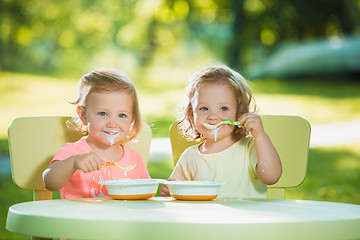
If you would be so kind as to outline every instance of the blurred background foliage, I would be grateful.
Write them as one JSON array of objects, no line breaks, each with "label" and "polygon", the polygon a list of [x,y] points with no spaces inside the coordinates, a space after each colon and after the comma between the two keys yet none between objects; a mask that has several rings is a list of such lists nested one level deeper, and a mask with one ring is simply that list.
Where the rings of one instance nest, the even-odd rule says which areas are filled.
[{"label": "blurred background foliage", "polygon": [[[196,0],[74,0],[70,1],[56,0],[0,0],[0,116],[0,235],[0,239],[28,239],[28,237],[10,233],[4,229],[8,207],[15,203],[31,200],[31,192],[20,189],[11,181],[6,128],[14,118],[22,116],[51,115],[74,115],[74,107],[66,102],[74,100],[77,81],[83,75],[98,67],[114,67],[126,71],[136,83],[143,117],[153,123],[153,138],[167,137],[170,124],[176,118],[175,107],[181,102],[188,74],[210,59],[220,60],[255,81],[251,82],[261,114],[279,114],[300,115],[308,119],[312,125],[340,122],[334,130],[326,132],[329,139],[337,139],[356,130],[347,127],[342,123],[351,122],[357,124],[360,116],[360,0]],[[310,148],[308,170],[305,182],[299,187],[287,191],[287,198],[333,201],[360,204],[360,142],[314,147]],[[148,168],[152,178],[167,178],[172,170],[171,156],[162,156],[149,162]],[[336,59],[338,66],[348,61],[352,67],[334,72],[335,66],[331,59]],[[318,63],[324,63],[316,75],[305,76]],[[276,69],[286,70],[297,74],[287,75]],[[305,52],[313,53],[302,58]],[[349,42],[348,47],[342,48]]]},{"label": "blurred background foliage", "polygon": [[120,66],[125,70],[132,73],[143,73],[147,68],[161,64],[164,68],[180,68],[192,66],[210,58],[219,59],[233,67],[241,69],[272,53],[281,43],[288,41],[311,40],[326,37],[332,37],[358,34],[360,30],[360,0],[339,1],[335,0],[224,0],[220,1],[212,0],[79,0],[68,1],[56,0],[52,1],[14,0],[0,0],[0,25],[1,29],[0,46],[0,68],[4,71],[15,71],[69,75],[79,72],[86,72],[90,69],[100,66]]}]

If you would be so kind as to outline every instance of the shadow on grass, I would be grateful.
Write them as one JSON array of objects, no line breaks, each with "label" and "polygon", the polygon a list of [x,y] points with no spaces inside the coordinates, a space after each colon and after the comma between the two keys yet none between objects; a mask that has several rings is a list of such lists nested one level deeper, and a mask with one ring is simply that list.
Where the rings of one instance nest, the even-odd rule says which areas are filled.
[{"label": "shadow on grass", "polygon": [[316,148],[310,149],[306,180],[302,185],[298,187],[287,191],[287,197],[295,199],[318,200],[324,201],[343,202],[347,203],[360,204],[360,160],[360,154],[352,151],[346,148]]},{"label": "shadow on grass", "polygon": [[[9,240],[13,239],[20,240],[24,239],[29,240],[31,237],[23,235],[12,233],[5,229],[6,224],[6,220],[9,207],[15,204],[23,202],[32,201],[33,193],[31,190],[24,190],[20,188],[12,181],[11,174],[9,174],[0,176],[0,226],[4,226],[0,228],[0,239],[4,239]],[[60,197],[59,192],[53,192],[53,199],[59,199]]]},{"label": "shadow on grass", "polygon": [[6,138],[1,138],[0,141],[0,154],[9,154],[9,152],[8,139]]},{"label": "shadow on grass", "polygon": [[14,204],[18,203],[32,200],[32,191],[24,190],[21,189],[14,184],[12,180],[11,175],[0,176],[0,226],[4,226],[0,232],[0,239],[29,239],[29,237],[27,236],[12,233],[5,230],[6,222],[6,218],[9,207]]}]

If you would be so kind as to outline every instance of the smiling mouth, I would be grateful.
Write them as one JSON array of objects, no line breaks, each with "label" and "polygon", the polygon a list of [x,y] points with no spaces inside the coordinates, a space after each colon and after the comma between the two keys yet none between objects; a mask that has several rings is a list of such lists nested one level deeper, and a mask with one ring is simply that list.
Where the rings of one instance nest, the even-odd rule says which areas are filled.
[{"label": "smiling mouth", "polygon": [[121,132],[104,132],[105,134],[105,136],[108,142],[112,145],[114,144],[115,139],[119,136]]},{"label": "smiling mouth", "polygon": [[220,125],[214,124],[210,124],[203,122],[202,125],[209,130],[213,130],[217,129]]},{"label": "smiling mouth", "polygon": [[105,134],[113,136],[114,135],[116,135],[120,133],[118,132],[109,132],[105,131]]}]

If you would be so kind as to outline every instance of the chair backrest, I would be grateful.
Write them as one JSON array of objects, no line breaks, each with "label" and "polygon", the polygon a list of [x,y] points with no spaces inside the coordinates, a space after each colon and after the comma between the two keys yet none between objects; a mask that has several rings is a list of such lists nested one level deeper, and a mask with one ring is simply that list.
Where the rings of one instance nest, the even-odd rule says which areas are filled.
[{"label": "chair backrest", "polygon": [[[280,156],[282,162],[283,170],[282,176],[276,184],[268,186],[268,198],[277,199],[285,199],[285,188],[293,187],[297,187],[304,181],[306,174],[310,137],[310,123],[305,119],[298,116],[274,115],[261,115],[264,127],[270,137]],[[190,146],[199,143],[197,142],[187,141],[177,129],[176,126],[177,122],[174,122],[170,128],[170,138],[172,149],[173,160],[175,165],[183,151]]]},{"label": "chair backrest", "polygon": [[[70,142],[74,142],[80,139],[82,135],[78,132],[68,128],[66,123],[72,117],[57,116],[52,117],[23,117],[15,119],[10,125],[8,131],[8,137],[13,180],[20,188],[28,190],[34,190],[34,200],[52,199],[52,193],[45,188],[43,183],[42,176],[43,171],[47,168],[54,155],[64,143]],[[140,153],[146,165],[148,161],[152,134],[151,130],[148,124],[143,121],[141,129],[135,140],[125,144]]]}]

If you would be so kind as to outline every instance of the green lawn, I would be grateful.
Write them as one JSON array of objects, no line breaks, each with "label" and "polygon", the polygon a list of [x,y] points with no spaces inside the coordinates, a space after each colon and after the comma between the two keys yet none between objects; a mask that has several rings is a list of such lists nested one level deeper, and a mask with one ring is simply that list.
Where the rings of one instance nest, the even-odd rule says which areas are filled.
[{"label": "green lawn", "polygon": [[354,204],[360,204],[360,142],[352,145],[328,148],[310,148],[307,173],[304,183],[299,187],[287,190],[286,198],[293,199],[316,200],[351,203]]},{"label": "green lawn", "polygon": [[[360,82],[313,80],[302,81],[298,80],[285,81],[273,80],[260,80],[252,83],[260,114],[280,114],[299,115],[308,119],[311,124],[360,120]],[[63,79],[48,77],[0,72],[0,131],[0,153],[7,154],[7,127],[14,118],[22,116],[47,115],[70,115],[74,114],[74,108],[66,101],[71,101],[75,98],[77,79]],[[299,187],[287,190],[287,198],[292,199],[320,200],[360,204],[360,143],[334,147],[310,148],[307,176],[305,182]],[[144,118],[153,123],[154,137],[168,137],[167,132],[171,123],[177,116],[178,109],[177,104],[181,102],[186,81],[186,73],[181,73],[182,78],[166,82],[153,78],[139,80],[136,84],[138,90],[142,113]],[[18,188],[12,181],[10,175],[0,176],[0,239],[30,239],[27,237],[10,233],[5,230],[6,215],[9,206],[16,203],[31,200],[32,193]],[[171,159],[165,159],[150,162],[148,166],[150,174],[153,178],[167,178],[173,168]],[[336,137],[336,134],[341,134],[341,129],[336,129],[330,137]]]}]

